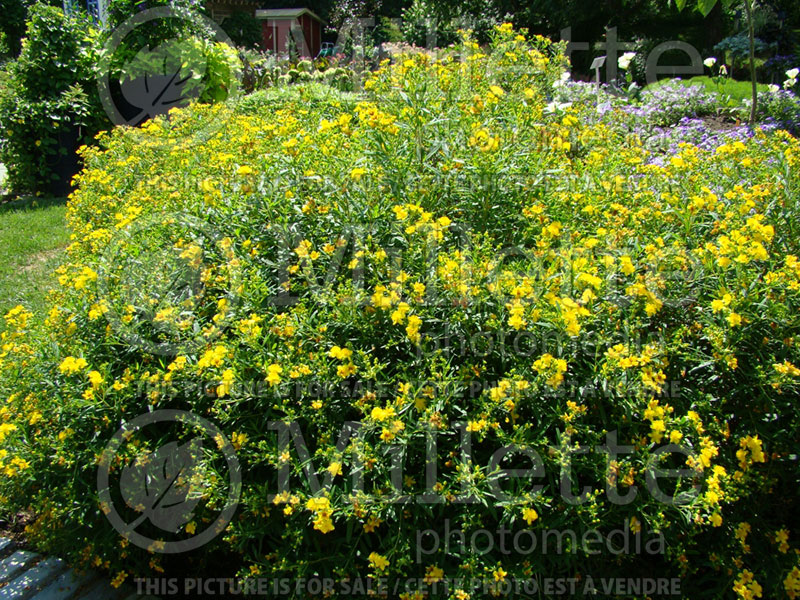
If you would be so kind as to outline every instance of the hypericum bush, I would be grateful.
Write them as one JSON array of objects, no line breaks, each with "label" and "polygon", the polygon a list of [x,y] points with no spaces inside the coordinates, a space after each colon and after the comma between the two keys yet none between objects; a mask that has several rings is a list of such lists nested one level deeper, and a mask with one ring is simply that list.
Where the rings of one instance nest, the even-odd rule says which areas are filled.
[{"label": "hypericum bush", "polygon": [[[448,580],[453,598],[486,597],[518,581],[541,577],[600,578],[675,577],[689,598],[792,597],[800,572],[797,555],[798,387],[800,380],[800,271],[797,197],[800,142],[781,131],[705,150],[686,143],[660,167],[636,138],[597,120],[594,103],[544,111],[566,65],[561,48],[541,38],[528,40],[502,25],[489,50],[467,41],[439,59],[422,54],[399,57],[374,72],[357,104],[351,95],[318,96],[326,88],[315,83],[243,99],[225,128],[202,145],[187,145],[185,134],[220,108],[198,105],[147,124],[144,137],[119,128],[84,153],[87,166],[68,205],[75,237],[44,323],[20,307],[9,312],[0,361],[0,468],[2,513],[30,512],[29,540],[82,566],[102,565],[116,576],[202,574],[302,578],[388,578],[390,590]],[[167,433],[133,432],[113,462],[102,451],[122,422],[158,409],[185,409],[214,423],[229,439],[241,464],[242,493],[236,516],[219,536],[190,555],[163,555],[122,539],[104,516],[112,507],[97,494],[97,465],[111,470],[111,483],[152,462]],[[190,472],[192,512],[169,538],[114,482],[115,509],[155,540],[188,539],[210,527],[228,495],[227,476],[210,441]]]},{"label": "hypericum bush", "polygon": [[97,60],[96,32],[87,19],[78,14],[68,17],[58,8],[37,4],[31,8],[27,34],[19,58],[9,64],[6,85],[0,97],[0,130],[3,141],[0,145],[0,161],[8,167],[10,187],[17,193],[30,192],[65,194],[69,180],[76,170],[75,149],[88,141],[108,122],[100,105],[94,71]]}]

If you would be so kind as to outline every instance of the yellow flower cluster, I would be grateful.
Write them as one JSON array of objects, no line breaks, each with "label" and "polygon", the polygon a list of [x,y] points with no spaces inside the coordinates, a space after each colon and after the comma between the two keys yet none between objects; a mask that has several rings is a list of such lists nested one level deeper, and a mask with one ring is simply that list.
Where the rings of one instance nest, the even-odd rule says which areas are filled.
[{"label": "yellow flower cluster", "polygon": [[315,529],[325,534],[334,530],[334,526],[331,517],[332,511],[329,499],[326,497],[311,498],[307,501],[306,508],[314,513],[313,525]]},{"label": "yellow flower cluster", "polygon": [[753,436],[748,435],[740,440],[740,447],[735,454],[739,462],[739,466],[742,471],[746,471],[752,463],[762,463],[767,461],[762,449],[762,442],[757,435]]},{"label": "yellow flower cluster", "polygon": [[539,373],[546,375],[546,383],[552,388],[558,388],[564,380],[564,373],[566,373],[568,367],[566,359],[556,358],[547,352],[533,363],[533,369]]}]

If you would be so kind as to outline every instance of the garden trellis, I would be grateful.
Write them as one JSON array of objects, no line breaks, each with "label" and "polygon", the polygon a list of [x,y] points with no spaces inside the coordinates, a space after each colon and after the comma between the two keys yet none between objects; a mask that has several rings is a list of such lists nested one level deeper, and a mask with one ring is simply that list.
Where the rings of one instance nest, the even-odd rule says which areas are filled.
[{"label": "garden trellis", "polygon": [[105,25],[108,13],[108,0],[63,0],[63,8],[66,14],[85,7],[86,11],[93,19],[97,23]]}]

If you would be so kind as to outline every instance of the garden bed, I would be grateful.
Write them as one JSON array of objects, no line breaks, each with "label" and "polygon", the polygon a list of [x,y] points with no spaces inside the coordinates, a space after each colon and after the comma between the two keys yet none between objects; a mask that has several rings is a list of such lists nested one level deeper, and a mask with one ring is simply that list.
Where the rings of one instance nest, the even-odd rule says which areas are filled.
[{"label": "garden bed", "polygon": [[[202,573],[247,577],[436,583],[481,582],[487,594],[546,577],[677,579],[685,598],[791,594],[800,578],[796,552],[798,392],[800,357],[798,195],[800,142],[773,128],[728,128],[709,112],[695,112],[715,134],[694,145],[679,126],[687,111],[662,112],[611,100],[599,110],[592,87],[564,83],[564,48],[540,37],[528,40],[506,25],[496,29],[490,50],[468,39],[439,60],[420,54],[399,57],[370,74],[359,97],[315,84],[253,95],[231,105],[196,105],[135,129],[116,129],[82,152],[85,164],[67,208],[74,237],[47,308],[35,316],[21,307],[9,311],[0,368],[3,408],[0,510],[32,510],[37,519],[25,529],[31,543],[83,566],[103,565],[118,583],[136,577]],[[142,465],[164,464],[166,444],[194,466],[185,489],[192,509],[171,521],[142,506],[125,482],[142,483]],[[540,538],[547,530],[576,535],[567,548],[505,553],[497,544],[502,531]],[[174,440],[164,425],[123,436],[122,423],[180,410],[198,417]],[[493,549],[439,544],[452,531],[494,539]],[[189,542],[208,530],[219,535],[184,554],[162,554],[160,544]],[[201,145],[186,135],[222,115],[228,120]],[[616,530],[640,541],[623,552],[613,540]],[[114,514],[143,537],[121,538]],[[235,516],[214,532],[220,514],[234,504]],[[598,536],[600,555],[586,550],[585,535]],[[667,141],[653,149],[644,140],[655,132]],[[198,451],[200,429],[213,434]]]}]

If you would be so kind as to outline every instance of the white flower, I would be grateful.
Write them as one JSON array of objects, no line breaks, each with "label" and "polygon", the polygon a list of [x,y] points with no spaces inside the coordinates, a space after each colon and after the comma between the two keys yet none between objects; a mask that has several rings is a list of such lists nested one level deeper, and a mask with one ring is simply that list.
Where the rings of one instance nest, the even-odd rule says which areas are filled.
[{"label": "white flower", "polygon": [[769,84],[768,87],[768,91],[771,93],[775,93],[779,91],[780,89],[780,87],[778,85],[774,84]]},{"label": "white flower", "polygon": [[785,81],[783,85],[785,89],[788,89],[792,87],[797,83],[797,79],[795,78],[790,78]]},{"label": "white flower", "polygon": [[726,64],[725,66],[724,64],[720,66],[719,73],[722,76],[727,75],[727,71]]},{"label": "white flower", "polygon": [[559,112],[563,111],[571,106],[572,104],[571,102],[563,103],[551,102],[545,106],[544,111],[546,113],[552,113]]},{"label": "white flower", "polygon": [[797,79],[798,75],[800,75],[800,69],[796,68],[792,68],[794,69],[787,70],[785,73],[787,77],[787,80],[796,79]]},{"label": "white flower", "polygon": [[717,60],[715,57],[709,57],[704,60],[704,64],[707,68],[711,68],[716,64]]},{"label": "white flower", "polygon": [[632,60],[636,56],[636,52],[627,52],[618,58],[618,67],[623,70],[627,70]]},{"label": "white flower", "polygon": [[569,82],[571,78],[571,72],[565,71],[560,75],[559,79],[553,82],[553,89],[557,89]]}]

